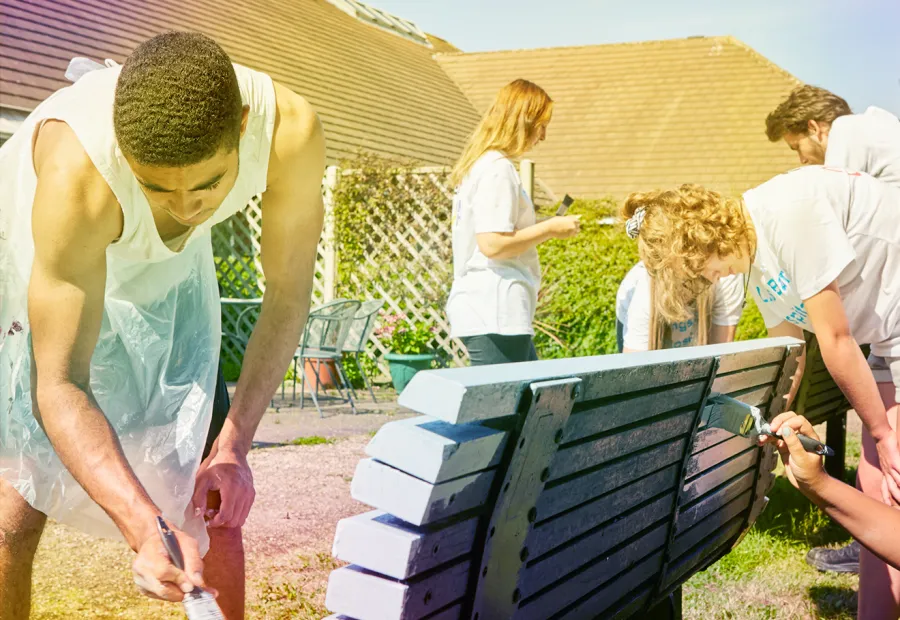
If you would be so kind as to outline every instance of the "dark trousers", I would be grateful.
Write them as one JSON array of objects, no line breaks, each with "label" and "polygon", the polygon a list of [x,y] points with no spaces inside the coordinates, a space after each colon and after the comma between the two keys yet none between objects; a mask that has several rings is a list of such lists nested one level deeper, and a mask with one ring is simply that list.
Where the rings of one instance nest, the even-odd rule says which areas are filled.
[{"label": "dark trousers", "polygon": [[461,338],[469,354],[470,362],[472,366],[533,361],[538,360],[532,337],[528,335],[517,335],[511,336],[495,334],[486,334]]}]

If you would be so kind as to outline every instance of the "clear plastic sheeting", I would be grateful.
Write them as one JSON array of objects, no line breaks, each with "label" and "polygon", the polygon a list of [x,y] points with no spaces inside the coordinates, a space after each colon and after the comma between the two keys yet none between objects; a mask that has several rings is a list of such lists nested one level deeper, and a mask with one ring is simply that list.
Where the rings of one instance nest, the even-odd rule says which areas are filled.
[{"label": "clear plastic sheeting", "polygon": [[[210,420],[220,340],[218,293],[209,238],[195,240],[181,253],[162,263],[109,265],[105,310],[100,335],[91,363],[91,392],[120,440],[125,455],[145,489],[167,518],[198,538],[204,551],[208,544],[203,518],[195,516],[190,502]],[[24,310],[25,280],[5,281],[0,314],[4,337],[0,342],[0,445],[0,475],[12,484],[32,506],[59,521],[99,536],[121,538],[116,526],[65,469],[32,412],[29,329],[26,314],[12,312],[13,306]],[[0,241],[0,255],[16,248],[8,239]],[[13,239],[31,239],[17,235]]]}]

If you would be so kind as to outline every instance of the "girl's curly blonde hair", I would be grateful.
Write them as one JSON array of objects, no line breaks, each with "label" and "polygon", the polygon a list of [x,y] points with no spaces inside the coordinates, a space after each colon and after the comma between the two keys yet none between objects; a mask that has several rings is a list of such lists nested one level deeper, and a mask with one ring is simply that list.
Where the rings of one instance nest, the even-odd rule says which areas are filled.
[{"label": "girl's curly blonde hair", "polygon": [[625,218],[632,218],[638,209],[643,208],[644,213],[638,236],[639,255],[651,277],[656,281],[654,310],[666,321],[670,323],[689,319],[697,310],[697,299],[703,297],[712,284],[701,275],[707,263],[714,255],[725,256],[752,250],[756,245],[755,230],[746,215],[740,198],[727,197],[698,185],[685,184],[674,189],[635,193],[628,196],[622,210]]}]

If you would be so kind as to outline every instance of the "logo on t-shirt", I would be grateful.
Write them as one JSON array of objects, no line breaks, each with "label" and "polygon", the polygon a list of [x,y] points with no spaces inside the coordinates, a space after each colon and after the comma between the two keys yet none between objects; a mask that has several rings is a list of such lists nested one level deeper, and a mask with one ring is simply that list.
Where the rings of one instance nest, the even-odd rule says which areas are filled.
[{"label": "logo on t-shirt", "polygon": [[[756,286],[756,292],[759,298],[766,304],[781,300],[788,293],[791,280],[785,272],[781,270],[778,275],[765,281],[764,287]],[[785,320],[799,326],[804,327],[809,326],[808,318],[808,314],[805,309],[805,305],[802,301],[799,305],[791,305],[789,313],[785,316]]]}]

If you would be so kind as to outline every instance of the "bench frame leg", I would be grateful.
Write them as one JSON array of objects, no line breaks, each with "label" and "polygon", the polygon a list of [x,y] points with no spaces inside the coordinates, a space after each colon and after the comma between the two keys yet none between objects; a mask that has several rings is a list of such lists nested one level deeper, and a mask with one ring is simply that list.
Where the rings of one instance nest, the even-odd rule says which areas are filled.
[{"label": "bench frame leg", "polygon": [[847,413],[844,414],[830,418],[826,424],[826,444],[833,449],[835,453],[833,457],[826,457],[825,462],[825,469],[832,477],[844,481],[845,471],[846,437],[846,425]]},{"label": "bench frame leg", "polygon": [[680,585],[664,599],[648,610],[645,616],[646,620],[681,620],[682,616],[682,588]]}]

